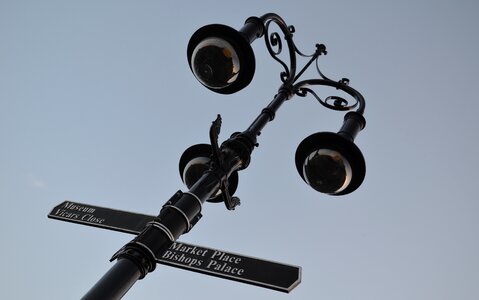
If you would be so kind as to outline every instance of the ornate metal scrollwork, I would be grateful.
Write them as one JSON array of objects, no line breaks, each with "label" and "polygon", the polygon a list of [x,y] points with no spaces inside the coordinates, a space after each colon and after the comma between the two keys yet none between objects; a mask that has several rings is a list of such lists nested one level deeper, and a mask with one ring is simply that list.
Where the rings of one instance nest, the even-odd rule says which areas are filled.
[{"label": "ornate metal scrollwork", "polygon": [[283,33],[287,42],[293,43],[292,38],[292,33],[281,18],[272,18],[265,22],[265,41],[267,49],[273,59],[280,63],[284,69],[284,71],[280,73],[280,78],[282,82],[286,82],[290,76],[292,70],[294,70],[296,65],[295,59],[291,60],[291,54],[290,57],[290,67],[284,61],[279,58],[279,56],[282,52],[283,48],[282,40],[280,34],[277,32],[272,32],[271,34],[269,29],[272,22],[276,24],[280,29]]},{"label": "ornate metal scrollwork", "polygon": [[[342,111],[348,111],[357,108],[358,113],[364,113],[365,100],[360,93],[349,86],[349,80],[345,78],[338,81],[331,80],[322,73],[319,67],[319,56],[327,54],[326,46],[322,44],[316,44],[316,49],[314,53],[309,55],[305,54],[299,50],[293,40],[293,35],[295,28],[286,24],[283,19],[275,14],[267,14],[262,17],[265,25],[265,34],[264,36],[267,49],[270,54],[284,69],[280,76],[284,88],[299,96],[305,97],[309,94],[313,96],[317,101],[325,107],[333,110]],[[345,92],[353,97],[352,101],[347,100],[342,97],[333,95],[325,98],[321,97],[310,87],[314,85],[330,86]],[[283,42],[280,34],[275,31],[270,33],[270,25],[273,23],[278,26],[280,30],[284,35],[283,38],[286,42],[289,53],[289,65],[279,57],[283,50]],[[306,80],[297,82],[314,61],[316,69],[319,78]],[[308,61],[299,72],[296,72],[297,68],[297,56],[309,58]]]},{"label": "ornate metal scrollwork", "polygon": [[327,96],[324,100],[313,90],[309,88],[305,87],[301,87],[296,90],[295,94],[302,97],[306,97],[308,93],[312,95],[317,101],[325,107],[333,110],[342,111],[348,111],[354,109],[359,104],[358,100],[351,104],[350,104],[348,100],[338,96]]}]

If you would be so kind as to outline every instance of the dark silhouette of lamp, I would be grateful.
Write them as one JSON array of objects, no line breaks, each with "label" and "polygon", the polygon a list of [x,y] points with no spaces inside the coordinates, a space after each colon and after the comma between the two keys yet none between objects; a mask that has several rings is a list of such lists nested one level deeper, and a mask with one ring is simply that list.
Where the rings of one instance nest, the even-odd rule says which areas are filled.
[{"label": "dark silhouette of lamp", "polygon": [[[184,151],[180,159],[179,168],[180,175],[183,182],[187,187],[190,190],[196,182],[202,177],[204,173],[210,169],[210,166],[212,151],[211,145],[207,144],[197,144],[190,147]],[[239,179],[237,170],[228,177],[229,189],[230,193],[233,195],[237,188]],[[210,202],[222,202],[221,190],[219,190],[215,195],[206,201]]]},{"label": "dark silhouette of lamp", "polygon": [[257,18],[252,17],[247,20],[242,28],[238,31],[228,26],[217,24],[206,25],[197,30],[192,36],[188,44],[187,51],[188,63],[194,75],[200,83],[212,91],[223,94],[229,94],[237,92],[247,86],[251,81],[253,77],[255,69],[255,59],[253,51],[250,45],[256,38],[262,36],[264,28],[263,22]]},{"label": "dark silhouette of lamp", "polygon": [[346,116],[342,127],[338,133],[326,132],[315,133],[309,136],[301,142],[297,149],[295,157],[297,170],[304,181],[317,191],[331,195],[344,195],[352,192],[360,186],[364,179],[366,171],[365,160],[359,148],[355,145],[353,141],[358,132],[365,126],[365,120],[360,113],[350,112]]}]

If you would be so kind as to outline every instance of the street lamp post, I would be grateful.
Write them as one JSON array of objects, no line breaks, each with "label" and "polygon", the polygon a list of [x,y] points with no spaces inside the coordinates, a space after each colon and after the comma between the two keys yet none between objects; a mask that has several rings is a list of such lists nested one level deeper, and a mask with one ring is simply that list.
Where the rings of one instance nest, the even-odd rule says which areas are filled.
[{"label": "street lamp post", "polygon": [[[144,229],[130,242],[120,249],[111,259],[117,261],[113,266],[82,299],[120,299],[136,281],[155,269],[157,261],[179,236],[189,231],[201,217],[202,205],[206,202],[224,202],[228,210],[233,210],[240,202],[234,195],[238,182],[238,172],[249,165],[252,151],[257,144],[257,138],[266,124],[274,119],[276,112],[285,101],[296,95],[304,97],[309,93],[324,106],[331,109],[348,112],[338,133],[316,133],[306,138],[298,147],[295,158],[298,171],[305,182],[317,191],[331,195],[343,195],[351,192],[359,187],[365,177],[365,162],[360,150],[353,142],[358,132],[365,127],[364,113],[365,103],[363,96],[350,86],[347,79],[333,81],[322,74],[318,65],[318,58],[326,53],[326,46],[317,44],[313,55],[305,55],[299,51],[293,40],[294,27],[288,25],[276,14],[270,13],[259,17],[250,17],[239,31],[219,24],[204,26],[194,33],[187,47],[188,60],[191,70],[200,83],[212,91],[223,94],[231,94],[247,86],[252,80],[255,67],[255,59],[250,44],[256,39],[264,36],[267,49],[271,56],[283,66],[284,70],[281,74],[282,83],[276,95],[245,131],[234,134],[220,145],[218,139],[222,117],[217,117],[210,127],[210,144],[194,145],[185,151],[180,160],[180,174],[189,191],[176,193],[166,202],[158,216],[148,223]],[[329,86],[348,94],[354,99],[353,104],[338,96],[330,96],[323,100],[312,88],[317,85]],[[270,24],[276,24],[284,36],[289,54],[289,65],[279,58],[283,46],[281,36],[276,32],[270,33]],[[298,80],[314,62],[320,79]],[[307,63],[298,72],[296,56],[308,57]]]}]

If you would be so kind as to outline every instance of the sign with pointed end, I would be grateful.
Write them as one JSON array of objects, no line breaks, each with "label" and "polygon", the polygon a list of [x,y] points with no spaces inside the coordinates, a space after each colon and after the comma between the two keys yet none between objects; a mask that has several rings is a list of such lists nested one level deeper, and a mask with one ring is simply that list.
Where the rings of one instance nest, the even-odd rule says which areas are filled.
[{"label": "sign with pointed end", "polygon": [[[284,292],[289,292],[301,282],[301,267],[284,264],[228,252],[221,250],[183,243],[176,241],[157,259],[157,263],[236,281]],[[147,224],[156,218],[153,216],[107,208],[69,201],[65,201],[54,208],[48,216],[49,218],[107,229],[133,234],[139,234]]]},{"label": "sign with pointed end", "polygon": [[162,255],[157,261],[158,263],[181,268],[205,274],[255,285],[284,292],[289,292],[301,282],[301,267],[289,265],[233,253],[226,252],[222,250],[202,247],[179,242],[174,242]]}]

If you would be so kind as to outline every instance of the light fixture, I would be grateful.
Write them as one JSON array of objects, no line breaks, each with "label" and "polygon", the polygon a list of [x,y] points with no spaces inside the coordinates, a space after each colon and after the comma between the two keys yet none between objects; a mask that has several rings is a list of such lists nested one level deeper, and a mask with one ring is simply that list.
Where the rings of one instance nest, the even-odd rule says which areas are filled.
[{"label": "light fixture", "polygon": [[[190,147],[184,151],[180,159],[179,166],[179,172],[182,180],[188,189],[191,189],[196,182],[202,177],[204,173],[210,169],[210,165],[212,152],[211,144],[197,144]],[[236,191],[238,184],[238,172],[234,171],[228,179],[230,193],[232,194]],[[215,195],[206,201],[218,203],[223,201],[221,190],[218,190]]]},{"label": "light fixture", "polygon": [[298,147],[296,153],[295,158],[297,170],[304,181],[317,191],[331,195],[344,195],[352,192],[360,186],[364,179],[366,171],[366,167],[364,158],[359,148],[355,145],[353,141],[358,132],[364,128],[365,124],[365,119],[361,114],[354,112],[349,112],[345,117],[343,125],[338,133],[326,132],[315,133],[303,140]]},{"label": "light fixture", "polygon": [[322,132],[311,135],[302,141],[298,147],[296,153],[296,166],[299,173],[303,180],[313,188],[320,192],[332,195],[342,195],[350,193],[357,189],[361,184],[364,179],[366,170],[364,158],[358,147],[352,142],[336,133],[328,132]]},{"label": "light fixture", "polygon": [[247,86],[251,81],[253,77],[255,69],[255,58],[250,43],[263,34],[263,22],[257,18],[252,17],[248,19],[243,27],[238,31],[228,26],[217,24],[206,25],[197,30],[190,39],[187,50],[188,63],[194,75],[199,82],[212,91],[223,94],[229,94],[237,92]]}]

